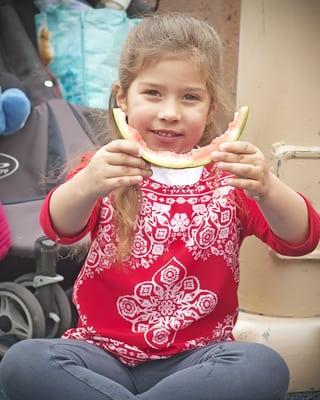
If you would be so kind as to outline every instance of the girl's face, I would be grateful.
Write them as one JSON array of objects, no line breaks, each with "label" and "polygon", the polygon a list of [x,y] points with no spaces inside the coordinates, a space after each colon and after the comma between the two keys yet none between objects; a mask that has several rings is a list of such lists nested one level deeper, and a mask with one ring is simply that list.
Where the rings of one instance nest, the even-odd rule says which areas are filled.
[{"label": "girl's face", "polygon": [[197,67],[189,60],[167,58],[143,68],[142,70],[131,84],[126,94],[120,88],[117,95],[117,103],[127,115],[129,125],[138,130],[148,147],[154,150],[162,150],[173,151],[177,153],[185,153],[191,150],[199,141],[202,136],[209,117],[211,101],[205,81]]}]

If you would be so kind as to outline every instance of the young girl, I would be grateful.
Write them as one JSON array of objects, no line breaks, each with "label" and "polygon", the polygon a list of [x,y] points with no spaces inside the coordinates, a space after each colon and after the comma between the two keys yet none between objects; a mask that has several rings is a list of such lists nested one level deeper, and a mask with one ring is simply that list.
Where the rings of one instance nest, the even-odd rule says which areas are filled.
[{"label": "young girl", "polygon": [[[44,230],[49,237],[64,244],[74,243],[90,232],[92,240],[91,247],[74,287],[74,299],[79,315],[78,327],[67,331],[62,339],[33,339],[20,342],[9,349],[0,365],[0,379],[9,400],[59,399],[78,400],[279,400],[285,398],[289,377],[287,366],[277,353],[264,345],[236,342],[231,334],[238,315],[237,291],[239,280],[238,254],[241,243],[246,236],[254,234],[279,253],[298,256],[313,250],[320,239],[320,217],[308,200],[293,191],[269,172],[267,164],[260,150],[248,142],[224,143],[212,156],[212,163],[204,167],[175,171],[151,166],[142,159],[135,144],[120,139],[109,142],[88,158],[70,175],[70,179],[50,193],[42,208],[41,221]],[[150,149],[184,153],[211,140],[217,129],[215,122],[222,107],[220,43],[214,30],[206,23],[190,17],[178,16],[156,16],[145,19],[130,33],[121,58],[119,79],[114,88],[114,101],[127,115],[128,124],[138,130]]]}]

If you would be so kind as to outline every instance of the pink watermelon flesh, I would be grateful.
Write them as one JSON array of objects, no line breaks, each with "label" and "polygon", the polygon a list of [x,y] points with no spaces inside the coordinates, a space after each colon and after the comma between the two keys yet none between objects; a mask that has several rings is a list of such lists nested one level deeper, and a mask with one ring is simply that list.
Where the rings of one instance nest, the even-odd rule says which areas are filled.
[{"label": "pink watermelon flesh", "polygon": [[209,145],[194,149],[187,153],[180,154],[169,151],[154,151],[148,148],[148,147],[137,130],[129,126],[126,121],[126,115],[118,108],[113,108],[113,117],[116,125],[122,137],[133,142],[139,147],[142,159],[143,158],[152,164],[168,168],[173,168],[177,169],[182,168],[191,168],[207,164],[211,162],[211,154],[213,151],[218,149],[220,144],[227,141],[233,141],[238,140],[245,126],[248,115],[248,107],[244,106],[239,109],[234,115],[234,119],[229,123],[228,128],[223,134],[213,139]]}]

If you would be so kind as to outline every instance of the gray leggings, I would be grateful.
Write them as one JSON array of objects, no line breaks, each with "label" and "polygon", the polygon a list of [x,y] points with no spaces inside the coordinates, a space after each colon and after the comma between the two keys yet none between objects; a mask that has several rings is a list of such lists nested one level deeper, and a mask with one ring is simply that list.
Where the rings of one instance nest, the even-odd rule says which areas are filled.
[{"label": "gray leggings", "polygon": [[0,382],[9,400],[139,400],[280,400],[285,398],[289,379],[289,373],[286,364],[278,354],[269,348],[260,344],[233,342],[220,343],[176,355],[168,359],[147,362],[135,367],[128,367],[109,354],[95,346],[82,341],[59,339],[32,339],[19,342],[10,348],[0,364]]}]

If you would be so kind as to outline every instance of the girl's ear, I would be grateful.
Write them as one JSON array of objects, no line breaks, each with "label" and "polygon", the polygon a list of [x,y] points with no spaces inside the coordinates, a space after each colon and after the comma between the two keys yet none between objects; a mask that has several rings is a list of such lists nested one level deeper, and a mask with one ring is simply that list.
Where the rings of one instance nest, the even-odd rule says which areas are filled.
[{"label": "girl's ear", "polygon": [[119,81],[117,81],[114,86],[114,90],[116,102],[117,106],[125,113],[127,112],[127,99],[125,94],[121,86]]}]

